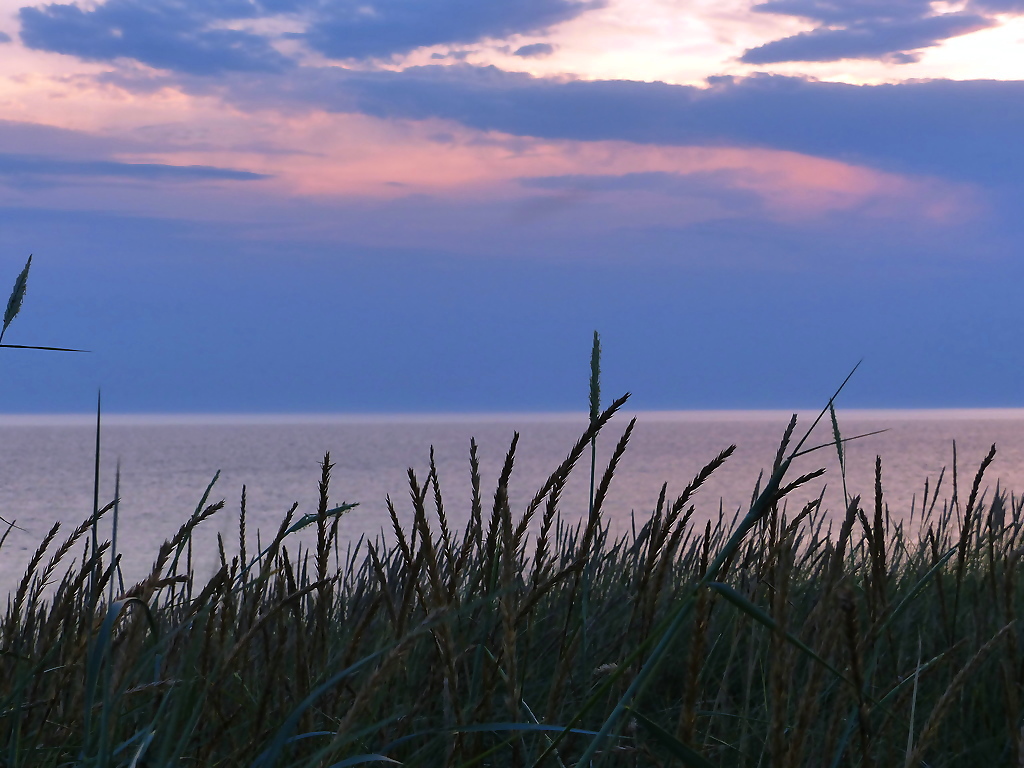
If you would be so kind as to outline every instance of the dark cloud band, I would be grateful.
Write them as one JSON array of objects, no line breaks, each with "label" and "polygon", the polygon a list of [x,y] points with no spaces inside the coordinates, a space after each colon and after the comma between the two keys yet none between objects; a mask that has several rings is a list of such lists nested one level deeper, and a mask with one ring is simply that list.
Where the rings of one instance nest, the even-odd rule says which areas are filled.
[{"label": "dark cloud band", "polygon": [[513,52],[513,55],[525,58],[532,58],[548,56],[554,53],[555,47],[547,43],[534,43],[536,44],[525,45],[520,47]]},{"label": "dark cloud band", "polygon": [[207,12],[186,12],[187,6],[160,2],[140,2],[136,0],[111,0],[91,10],[85,10],[74,4],[53,4],[41,7],[24,7],[19,12],[22,42],[30,48],[71,55],[90,61],[108,61],[121,58],[132,59],[148,66],[199,75],[214,75],[229,71],[278,71],[288,66],[288,60],[276,51],[264,37],[242,31],[209,27],[215,19]]},{"label": "dark cloud band", "polygon": [[132,179],[136,180],[197,181],[221,180],[244,181],[264,179],[269,176],[252,172],[208,166],[182,166],[148,163],[128,163],[106,160],[71,160],[35,155],[0,153],[0,177],[80,177]]},{"label": "dark cloud band", "polygon": [[456,65],[413,68],[400,72],[369,72],[330,68],[310,70],[300,78],[237,79],[231,97],[250,107],[303,104],[340,112],[359,112],[382,118],[415,119],[444,118],[474,129],[531,137],[588,141],[619,140],[643,144],[759,147],[791,151],[889,170],[980,182],[1018,182],[1024,175],[1024,82],[939,80],[864,86],[765,75],[741,79],[716,78],[706,88],[630,81],[556,81],[484,67]]},{"label": "dark cloud band", "polygon": [[746,51],[741,58],[744,63],[761,64],[794,61],[822,62],[846,59],[888,59],[904,63],[916,60],[918,56],[911,52],[933,46],[944,40],[994,26],[995,20],[973,14],[947,14],[919,19],[860,23],[840,28],[823,27],[771,42]]},{"label": "dark cloud band", "polygon": [[110,0],[93,8],[74,3],[23,7],[19,12],[22,41],[30,48],[71,55],[90,61],[134,60],[151,67],[195,75],[218,75],[232,71],[252,72],[283,71],[293,63],[273,46],[273,36],[228,27],[232,22],[272,19],[285,13],[305,21],[301,32],[281,33],[278,38],[300,39],[325,56],[341,59],[386,58],[425,46],[456,45],[542,31],[604,4],[606,0],[390,0],[135,0]]},{"label": "dark cloud band", "polygon": [[952,38],[993,26],[997,23],[993,15],[1001,13],[1018,13],[1024,10],[1022,0],[975,0],[963,11],[937,14],[928,0],[845,0],[839,3],[828,0],[769,0],[754,6],[756,12],[793,16],[816,22],[819,26],[809,31],[774,41],[746,51],[741,58],[744,63],[765,64],[792,61],[822,62],[849,59],[879,59],[902,63],[918,60],[920,51]]},{"label": "dark cloud band", "polygon": [[502,39],[517,34],[537,32],[576,17],[582,13],[605,4],[605,0],[502,0],[495,2],[471,0],[373,0],[369,3],[342,0],[326,4],[324,10],[309,27],[306,38],[315,49],[328,56],[341,59],[383,57],[406,53],[420,47],[449,44],[470,44],[487,38]]}]

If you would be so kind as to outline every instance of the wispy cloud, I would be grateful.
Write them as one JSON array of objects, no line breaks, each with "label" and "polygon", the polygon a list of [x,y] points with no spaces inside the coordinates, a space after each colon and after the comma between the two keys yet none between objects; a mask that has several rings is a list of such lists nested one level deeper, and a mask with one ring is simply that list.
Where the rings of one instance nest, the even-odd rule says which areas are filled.
[{"label": "wispy cloud", "polygon": [[826,62],[847,59],[881,59],[898,63],[909,63],[919,60],[919,51],[951,38],[994,26],[995,21],[973,14],[945,14],[903,21],[865,22],[839,28],[823,27],[772,42],[746,51],[740,60],[749,64],[766,64],[791,61]]},{"label": "wispy cloud", "polygon": [[22,179],[36,177],[82,177],[128,179],[162,181],[195,181],[218,180],[246,181],[264,179],[267,175],[245,171],[207,166],[181,166],[152,163],[129,163],[105,160],[71,160],[22,154],[0,153],[0,177]]},{"label": "wispy cloud", "polygon": [[968,10],[938,13],[930,0],[850,0],[838,3],[827,0],[769,0],[752,7],[755,12],[799,17],[819,24],[814,29],[770,42],[747,50],[740,59],[743,63],[762,64],[797,61],[823,62],[847,59],[880,59],[898,63],[908,63],[918,60],[921,50],[932,47],[946,40],[996,25],[995,13],[1019,11],[1020,2],[973,3]]},{"label": "wispy cloud", "polygon": [[309,28],[305,36],[314,49],[328,56],[339,59],[381,57],[407,53],[417,48],[442,44],[469,44],[488,38],[503,39],[515,34],[535,33],[572,19],[587,11],[603,6],[606,0],[502,0],[498,2],[482,2],[478,0],[373,0],[366,2],[343,0],[326,3]]},{"label": "wispy cloud", "polygon": [[554,53],[555,48],[552,44],[546,43],[536,43],[525,45],[518,48],[512,54],[522,58],[531,58],[549,56]]}]

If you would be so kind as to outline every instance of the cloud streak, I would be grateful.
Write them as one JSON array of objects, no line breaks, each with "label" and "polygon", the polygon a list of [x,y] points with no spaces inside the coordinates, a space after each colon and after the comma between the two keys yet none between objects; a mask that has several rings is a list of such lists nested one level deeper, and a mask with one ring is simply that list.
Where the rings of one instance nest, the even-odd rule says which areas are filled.
[{"label": "cloud streak", "polygon": [[1021,13],[1023,4],[1018,0],[980,0],[968,4],[964,10],[938,14],[929,0],[847,0],[837,3],[830,0],[769,0],[752,7],[755,12],[796,17],[818,23],[814,29],[781,39],[747,50],[739,60],[751,64],[767,64],[783,62],[823,62],[847,59],[879,59],[897,63],[909,63],[919,59],[921,51],[949,39],[997,25],[996,13]]},{"label": "cloud streak", "polygon": [[502,0],[498,2],[483,2],[476,0],[376,0],[369,2],[337,1],[326,4],[309,28],[304,37],[314,49],[330,57],[342,59],[384,57],[406,53],[421,47],[450,44],[471,44],[488,38],[503,39],[516,34],[536,33],[572,19],[587,11],[603,6],[606,0]]},{"label": "cloud streak", "polygon": [[880,59],[900,63],[909,63],[920,59],[919,51],[951,38],[994,26],[996,21],[979,15],[966,13],[952,13],[911,19],[892,19],[857,22],[838,28],[824,26],[747,50],[739,59],[744,63],[758,65],[792,61],[825,62],[847,59]]},{"label": "cloud streak", "polygon": [[554,53],[555,49],[553,45],[546,43],[536,43],[527,45],[520,47],[513,52],[513,55],[523,58],[533,58],[549,56]]},{"label": "cloud streak", "polygon": [[182,166],[152,163],[128,163],[106,160],[74,160],[16,153],[0,153],[0,177],[23,180],[32,178],[75,177],[187,182],[220,180],[239,181],[249,181],[269,178],[268,175],[231,169],[197,165]]}]

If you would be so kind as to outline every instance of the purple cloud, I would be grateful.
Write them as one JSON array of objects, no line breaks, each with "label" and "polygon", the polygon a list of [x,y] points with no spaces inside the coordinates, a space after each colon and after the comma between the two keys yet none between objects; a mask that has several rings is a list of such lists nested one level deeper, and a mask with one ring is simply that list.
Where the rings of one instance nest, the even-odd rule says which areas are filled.
[{"label": "purple cloud", "polygon": [[1022,6],[1019,0],[979,0],[961,12],[936,14],[928,0],[850,0],[842,2],[827,0],[770,0],[752,7],[756,12],[793,16],[816,22],[820,25],[812,30],[774,41],[746,51],[740,60],[752,64],[765,64],[790,61],[833,61],[845,59],[880,59],[903,64],[917,60],[920,50],[936,45],[945,40],[993,26],[997,23],[992,14],[1021,10],[1002,6]]},{"label": "purple cloud", "polygon": [[286,70],[293,62],[274,48],[271,36],[225,27],[224,22],[264,19],[287,13],[306,20],[305,29],[281,37],[299,38],[327,57],[346,59],[385,58],[424,46],[473,43],[483,39],[540,32],[604,4],[607,0],[504,0],[498,3],[475,0],[272,0],[109,0],[94,7],[70,2],[20,8],[21,40],[30,48],[66,54],[90,61],[134,60],[152,67],[195,75],[219,75],[230,71],[261,72]]},{"label": "purple cloud", "polygon": [[531,58],[544,57],[553,54],[555,49],[553,45],[546,43],[534,43],[536,44],[525,45],[520,47],[512,53],[513,55],[525,58]]}]

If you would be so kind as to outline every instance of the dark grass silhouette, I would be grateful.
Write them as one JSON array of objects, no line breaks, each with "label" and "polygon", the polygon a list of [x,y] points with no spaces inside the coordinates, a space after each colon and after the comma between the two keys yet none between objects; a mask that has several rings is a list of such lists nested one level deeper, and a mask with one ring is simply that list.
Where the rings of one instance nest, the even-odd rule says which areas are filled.
[{"label": "dark grass silhouette", "polygon": [[[412,524],[402,525],[395,503],[386,501],[394,529],[387,539],[343,544],[345,504],[331,506],[331,456],[323,457],[318,509],[300,516],[293,505],[270,540],[246,530],[244,488],[238,512],[238,542],[217,541],[221,566],[211,579],[200,579],[191,566],[191,546],[211,516],[228,514],[209,488],[179,531],[156,551],[151,572],[134,585],[122,585],[116,550],[96,535],[98,521],[116,509],[116,498],[67,535],[55,524],[37,549],[0,622],[0,764],[6,768],[60,766],[346,766],[373,762],[422,766],[889,766],[1018,765],[1021,759],[1020,557],[1024,550],[1024,502],[997,489],[986,502],[982,488],[990,452],[974,478],[967,502],[939,502],[942,478],[905,522],[885,506],[881,460],[865,504],[854,494],[832,524],[819,498],[800,499],[803,485],[821,472],[790,478],[790,461],[812,450],[844,448],[832,397],[819,418],[830,415],[833,443],[807,448],[790,421],[769,474],[757,480],[749,509],[727,516],[697,491],[734,451],[727,446],[673,499],[664,486],[655,511],[624,538],[612,539],[604,522],[606,495],[635,423],[620,432],[609,465],[595,474],[589,509],[561,511],[561,495],[568,477],[629,396],[598,408],[599,345],[595,336],[590,424],[524,510],[511,508],[508,493],[519,438],[514,438],[492,493],[485,496],[474,443],[469,447],[473,494],[464,531],[453,530],[432,456],[425,477],[408,472]],[[696,501],[711,503],[716,515],[697,515]],[[294,538],[309,528],[310,545]]]}]

